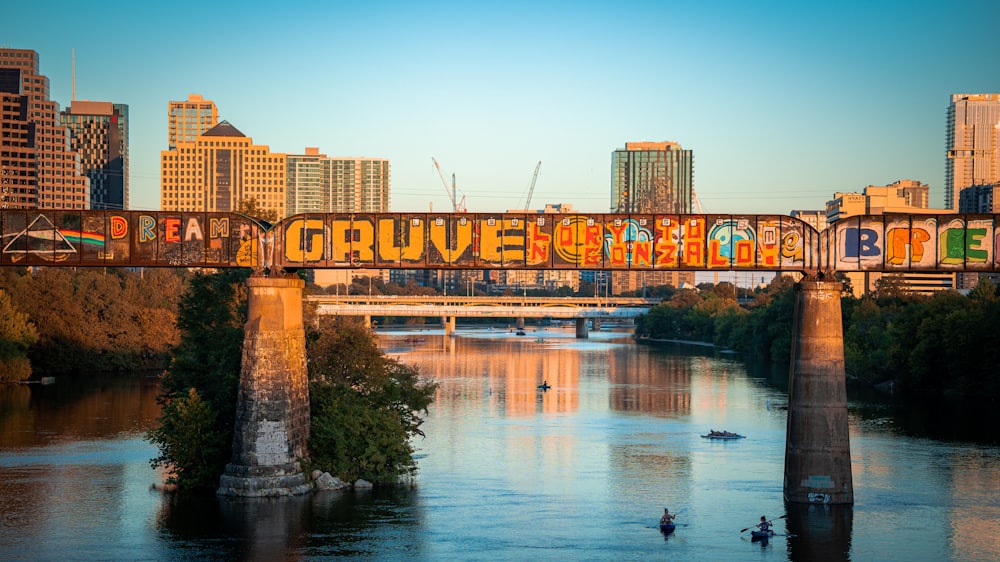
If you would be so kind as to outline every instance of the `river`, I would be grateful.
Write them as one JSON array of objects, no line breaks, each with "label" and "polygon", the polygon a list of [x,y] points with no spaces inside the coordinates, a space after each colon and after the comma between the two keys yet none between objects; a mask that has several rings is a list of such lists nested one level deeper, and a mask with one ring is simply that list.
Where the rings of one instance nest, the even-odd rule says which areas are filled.
[{"label": "river", "polygon": [[[381,346],[389,355],[417,365],[440,385],[423,428],[427,437],[415,439],[420,474],[412,488],[358,492],[327,492],[286,500],[175,499],[151,488],[163,478],[148,465],[156,450],[141,437],[157,416],[157,379],[139,377],[0,386],[0,559],[42,560],[85,559],[146,560],[205,559],[308,560],[335,558],[367,560],[911,560],[1000,560],[1000,445],[995,404],[951,407],[940,400],[916,405],[850,388],[849,415],[855,502],[854,507],[788,506],[781,500],[788,370],[748,368],[739,358],[691,348],[637,346],[623,332],[593,331],[589,340],[575,340],[572,328],[529,329],[524,337],[502,330],[462,330],[447,340],[440,331],[381,332]],[[744,530],[763,515],[774,520],[779,535],[764,543],[752,542]],[[676,531],[664,536],[655,525],[665,506],[678,515]],[[725,443],[700,438],[710,429],[737,431],[748,438]],[[536,389],[545,380],[551,389]]]}]

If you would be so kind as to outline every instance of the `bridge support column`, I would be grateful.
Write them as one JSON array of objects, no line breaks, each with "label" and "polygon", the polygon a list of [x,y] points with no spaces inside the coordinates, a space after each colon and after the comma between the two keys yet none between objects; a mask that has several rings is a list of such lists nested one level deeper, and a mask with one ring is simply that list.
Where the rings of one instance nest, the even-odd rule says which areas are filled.
[{"label": "bridge support column", "polygon": [[363,325],[367,328],[371,328],[372,326],[372,319],[371,315],[364,315],[363,318]]},{"label": "bridge support column", "polygon": [[790,375],[783,493],[786,501],[804,503],[853,504],[853,491],[844,364],[843,335],[840,295],[842,283],[806,279],[796,285]]},{"label": "bridge support column", "polygon": [[575,318],[576,326],[576,338],[581,339],[585,339],[589,338],[589,335],[587,326],[588,320],[585,318]]},{"label": "bridge support column", "polygon": [[225,468],[217,493],[224,496],[265,497],[298,495],[310,491],[313,487],[301,470],[298,460],[306,456],[310,420],[304,332],[302,317],[302,290],[305,282],[297,278],[252,277],[247,280],[248,292],[248,319],[246,324],[231,461]]},{"label": "bridge support column", "polygon": [[454,332],[456,328],[456,317],[442,317],[442,324],[444,328],[445,333],[445,337],[451,336]]},{"label": "bridge support column", "polygon": [[522,330],[525,328],[525,318],[523,317],[519,317],[517,318],[516,319],[516,328]]},{"label": "bridge support column", "polygon": [[600,319],[596,317],[592,319],[592,327],[593,331],[599,331],[601,327],[601,323]]}]

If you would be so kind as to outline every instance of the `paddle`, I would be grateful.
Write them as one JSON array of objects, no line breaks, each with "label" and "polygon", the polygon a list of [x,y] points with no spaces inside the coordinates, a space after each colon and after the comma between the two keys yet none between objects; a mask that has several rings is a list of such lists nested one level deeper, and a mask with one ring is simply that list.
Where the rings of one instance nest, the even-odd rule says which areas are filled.
[{"label": "paddle", "polygon": [[[749,527],[740,530],[740,533],[744,532],[754,527],[759,527],[760,524],[756,524],[758,525],[753,525]],[[783,515],[781,516],[774,519],[783,519],[787,517],[787,515]],[[773,522],[773,518],[772,520],[768,521],[768,523]]]}]

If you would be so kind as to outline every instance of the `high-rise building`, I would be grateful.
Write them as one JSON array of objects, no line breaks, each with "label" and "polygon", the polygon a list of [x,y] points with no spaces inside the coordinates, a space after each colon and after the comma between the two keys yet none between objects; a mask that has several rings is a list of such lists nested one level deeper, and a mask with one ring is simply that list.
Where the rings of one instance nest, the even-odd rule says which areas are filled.
[{"label": "high-rise building", "polygon": [[312,212],[320,213],[389,212],[390,164],[388,159],[377,158],[331,157],[319,153],[318,147],[307,147],[304,154],[287,154],[287,177],[286,204],[289,215]]},{"label": "high-rise building", "polygon": [[204,99],[200,94],[189,94],[186,101],[168,101],[168,149],[176,148],[178,142],[194,142],[198,136],[211,129],[219,123],[218,112],[217,108],[213,101]]},{"label": "high-rise building", "polygon": [[[288,216],[303,213],[334,213],[389,212],[390,164],[388,159],[353,157],[330,157],[320,153],[318,147],[305,147],[305,154],[290,154],[286,156],[287,168],[286,207]],[[377,277],[389,282],[390,274],[388,270],[315,270],[314,283],[323,286],[342,284],[349,285],[355,277]]]},{"label": "high-rise building", "polygon": [[627,142],[625,148],[614,151],[612,157],[612,212],[629,213],[692,213],[693,155],[692,150],[683,150],[677,142]]},{"label": "high-rise building", "polygon": [[286,154],[271,153],[267,145],[255,145],[252,140],[225,120],[197,137],[193,141],[178,141],[176,148],[161,152],[161,210],[176,211],[235,212],[242,201],[255,200],[258,209],[275,211],[279,219],[286,216]]},{"label": "high-rise building", "polygon": [[991,185],[1000,183],[1000,94],[953,94],[947,111],[945,195],[944,205],[946,209],[958,210],[961,189],[978,185]]},{"label": "high-rise building", "polygon": [[[627,142],[624,149],[615,150],[612,155],[612,168],[611,211],[619,213],[661,213],[684,214],[693,212],[693,151],[682,149],[678,142]],[[687,271],[614,271],[607,289],[615,295],[652,286],[694,284],[695,273]]]},{"label": "high-rise building", "polygon": [[0,48],[0,149],[0,208],[37,208],[86,209],[90,206],[89,180],[81,173],[77,154],[69,148],[69,132],[58,123],[59,105],[49,99],[49,79],[39,73],[39,58],[37,52],[30,50]]},{"label": "high-rise building", "polygon": [[71,147],[79,155],[82,171],[90,180],[90,209],[127,209],[129,199],[128,106],[109,102],[73,100],[68,109],[60,113],[60,123],[69,130]]}]

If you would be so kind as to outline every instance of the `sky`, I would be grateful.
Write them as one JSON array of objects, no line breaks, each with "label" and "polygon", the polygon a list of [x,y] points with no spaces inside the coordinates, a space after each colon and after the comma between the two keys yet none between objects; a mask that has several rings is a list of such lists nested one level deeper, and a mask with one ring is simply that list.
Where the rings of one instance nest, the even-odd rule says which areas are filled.
[{"label": "sky", "polygon": [[585,213],[610,211],[611,153],[634,141],[675,141],[694,154],[694,189],[706,213],[788,213],[794,209],[822,209],[835,192],[859,192],[866,187],[910,178],[929,185],[933,207],[943,207],[946,112],[952,93],[1000,93],[1000,51],[995,42],[1000,6],[996,0],[944,1],[637,1],[629,2],[474,1],[254,2],[72,2],[39,0],[5,5],[0,23],[0,46],[37,50],[42,74],[49,78],[51,98],[66,108],[72,99],[72,62],[75,54],[77,99],[128,104],[130,121],[130,208],[159,210],[159,155],[167,146],[167,104],[197,93],[215,102],[222,118],[271,151],[298,154],[313,146],[325,155],[388,158],[391,166],[390,211],[415,212],[450,210],[449,196],[431,158],[437,159],[449,185],[453,174],[470,213],[522,209],[536,165],[542,161],[530,207],[564,202]]}]

